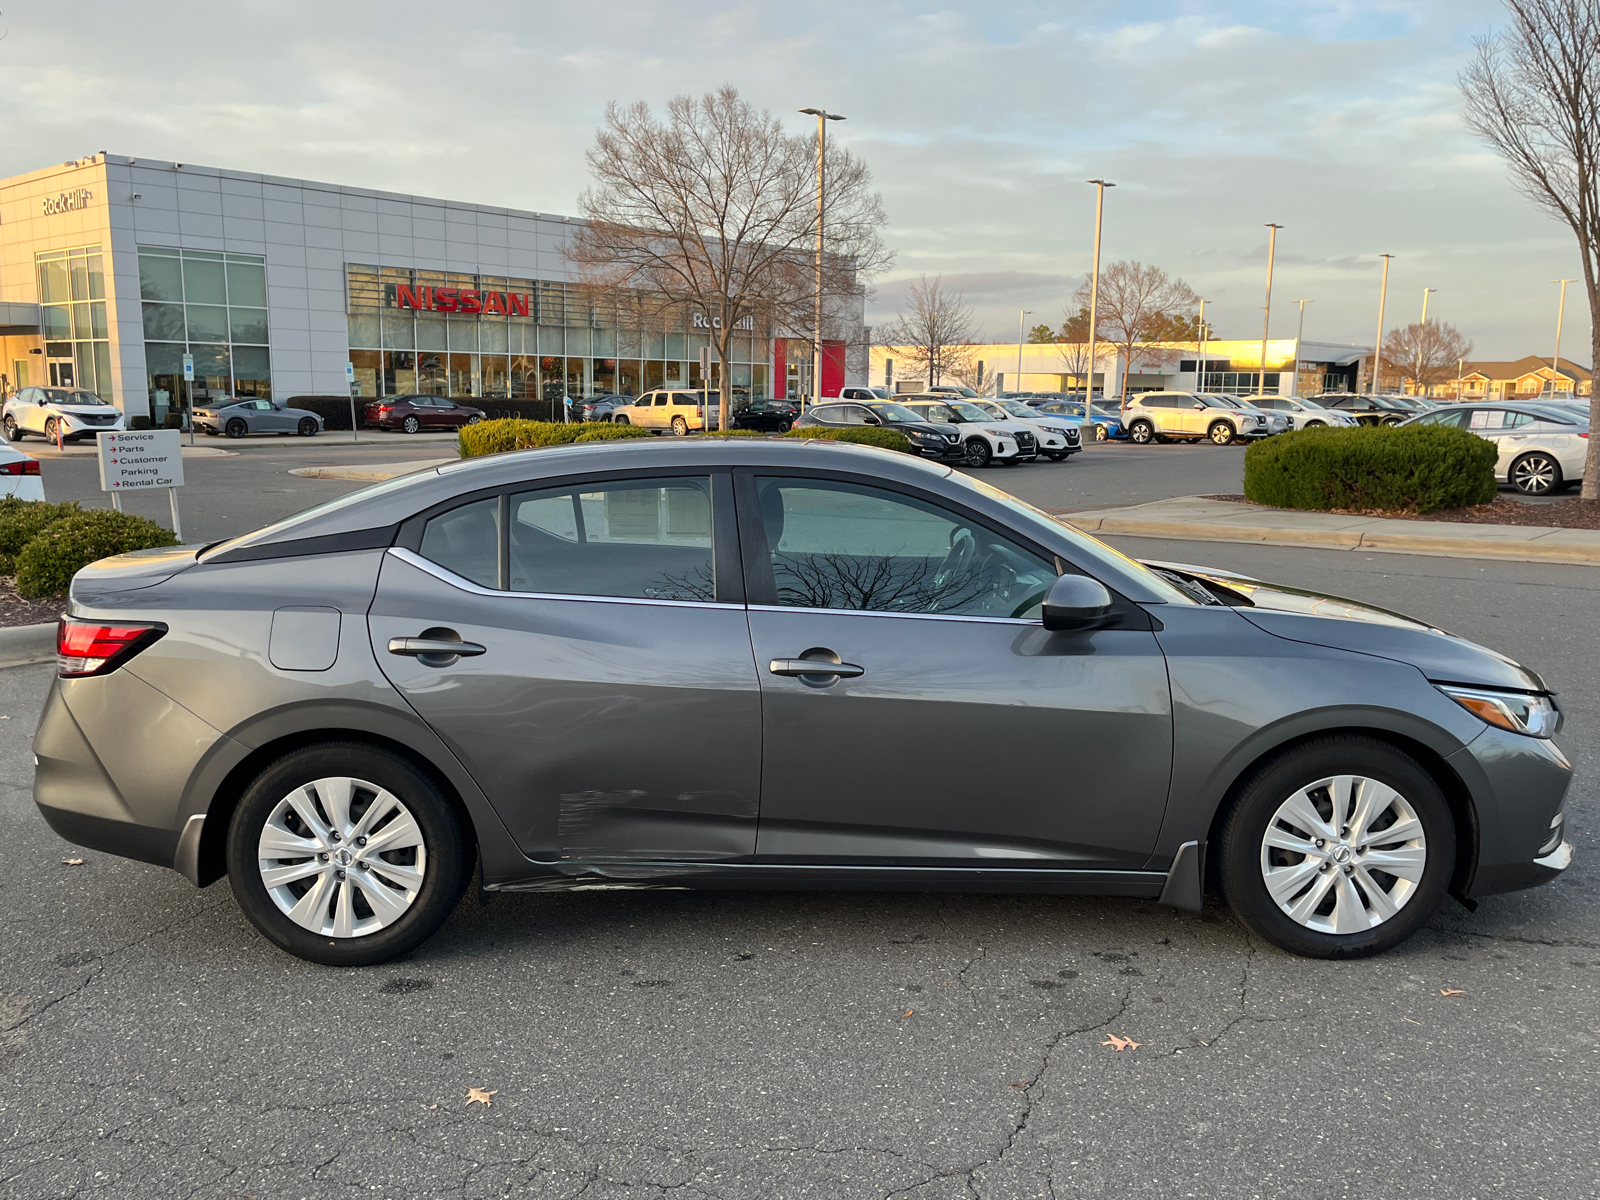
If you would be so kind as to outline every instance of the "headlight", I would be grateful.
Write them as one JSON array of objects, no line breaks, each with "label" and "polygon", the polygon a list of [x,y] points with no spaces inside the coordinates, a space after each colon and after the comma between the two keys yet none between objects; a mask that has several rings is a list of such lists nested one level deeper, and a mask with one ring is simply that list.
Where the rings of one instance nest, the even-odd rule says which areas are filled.
[{"label": "headlight", "polygon": [[1041,426],[1044,431],[1064,438],[1067,437],[1067,430],[1059,427],[1049,426]]},{"label": "headlight", "polygon": [[989,435],[998,438],[1003,438],[1007,436],[1006,431],[990,428],[982,431]]},{"label": "headlight", "polygon": [[1439,685],[1439,690],[1485,722],[1512,732],[1540,738],[1549,738],[1559,729],[1560,714],[1551,698],[1547,696]]}]

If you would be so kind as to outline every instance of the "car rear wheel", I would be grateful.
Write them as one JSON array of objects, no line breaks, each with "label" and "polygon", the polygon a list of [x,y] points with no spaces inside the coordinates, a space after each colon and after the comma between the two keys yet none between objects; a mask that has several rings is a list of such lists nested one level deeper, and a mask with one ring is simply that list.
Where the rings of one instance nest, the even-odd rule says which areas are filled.
[{"label": "car rear wheel", "polygon": [[1222,827],[1219,842],[1222,890],[1237,915],[1254,932],[1289,952],[1320,958],[1359,957],[1381,952],[1403,941],[1431,917],[1444,896],[1455,863],[1456,831],[1449,807],[1437,784],[1413,758],[1390,744],[1360,735],[1318,738],[1267,760],[1243,785]]},{"label": "car rear wheel", "polygon": [[381,962],[410,950],[435,932],[453,909],[471,874],[470,846],[452,806],[433,782],[396,753],[357,743],[324,743],[295,751],[268,767],[250,786],[235,811],[228,833],[227,860],[231,886],[243,912],[270,941],[303,958],[328,965],[361,966]]},{"label": "car rear wheel", "polygon": [[401,429],[407,434],[416,434],[420,429],[420,421],[413,415],[405,417],[401,424]]},{"label": "car rear wheel", "polygon": [[1547,453],[1535,451],[1521,456],[1512,463],[1509,472],[1510,481],[1517,491],[1527,495],[1545,495],[1560,489],[1564,484],[1562,471],[1558,462]]},{"label": "car rear wheel", "polygon": [[236,439],[244,437],[248,430],[246,422],[240,418],[232,418],[226,424],[224,430],[227,437],[231,439]]},{"label": "car rear wheel", "polygon": [[1128,428],[1130,439],[1135,443],[1141,445],[1147,445],[1155,440],[1155,430],[1153,424],[1146,420],[1136,420]]},{"label": "car rear wheel", "polygon": [[988,465],[991,461],[993,456],[991,448],[983,438],[972,438],[965,443],[967,465],[980,468]]},{"label": "car rear wheel", "polygon": [[1213,423],[1208,429],[1208,436],[1212,443],[1218,445],[1228,445],[1234,440],[1235,432],[1232,426],[1226,421],[1219,420]]},{"label": "car rear wheel", "polygon": [[20,441],[24,435],[24,432],[16,421],[14,417],[7,415],[3,421],[5,437],[8,441],[15,442]]},{"label": "car rear wheel", "polygon": [[297,429],[299,436],[306,437],[311,437],[316,435],[319,431],[317,423],[314,418],[308,417],[302,419],[299,423]]},{"label": "car rear wheel", "polygon": [[1109,433],[1107,427],[1103,425],[1095,425],[1095,440],[1103,442],[1109,440]]},{"label": "car rear wheel", "polygon": [[689,430],[686,418],[680,415],[672,417],[671,426],[673,434],[677,436],[687,436]]}]

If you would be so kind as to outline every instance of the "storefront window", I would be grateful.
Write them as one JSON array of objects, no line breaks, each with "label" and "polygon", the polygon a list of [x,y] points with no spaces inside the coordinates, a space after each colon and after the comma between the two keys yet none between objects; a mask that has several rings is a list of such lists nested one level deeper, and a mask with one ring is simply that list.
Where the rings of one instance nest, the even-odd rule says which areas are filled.
[{"label": "storefront window", "polygon": [[56,386],[73,386],[92,391],[109,401],[114,400],[101,247],[93,246],[36,255],[42,311],[42,325],[45,338],[45,383]]},{"label": "storefront window", "polygon": [[358,397],[373,398],[380,395],[379,384],[382,373],[382,352],[377,350],[362,350],[350,349],[350,360],[354,373],[354,391]]},{"label": "storefront window", "polygon": [[[237,395],[271,399],[270,338],[263,256],[140,246],[138,250],[150,417],[157,426],[196,402]],[[182,355],[187,352],[194,357],[194,383],[186,384],[182,377]],[[91,294],[96,288],[97,265],[89,262],[86,281]],[[92,325],[97,318],[91,305],[89,316]]]},{"label": "storefront window", "polygon": [[416,354],[410,351],[383,351],[383,385],[381,395],[386,396],[418,393]]}]

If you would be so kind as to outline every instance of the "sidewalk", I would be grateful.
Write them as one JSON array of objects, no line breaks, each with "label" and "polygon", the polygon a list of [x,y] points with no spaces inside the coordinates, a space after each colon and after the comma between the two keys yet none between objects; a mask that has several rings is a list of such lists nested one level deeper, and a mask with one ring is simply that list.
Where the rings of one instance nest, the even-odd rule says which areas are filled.
[{"label": "sidewalk", "polygon": [[293,468],[287,472],[292,475],[307,478],[334,479],[371,482],[380,482],[419,471],[433,469],[451,462],[460,461],[458,454],[447,457],[372,464],[312,466]]},{"label": "sidewalk", "polygon": [[1126,535],[1185,540],[1238,542],[1427,555],[1460,558],[1490,558],[1600,566],[1600,531],[1531,526],[1503,526],[1355,516],[1278,509],[1246,503],[1208,500],[1193,495],[1120,508],[1054,513],[1059,519],[1095,536]]}]

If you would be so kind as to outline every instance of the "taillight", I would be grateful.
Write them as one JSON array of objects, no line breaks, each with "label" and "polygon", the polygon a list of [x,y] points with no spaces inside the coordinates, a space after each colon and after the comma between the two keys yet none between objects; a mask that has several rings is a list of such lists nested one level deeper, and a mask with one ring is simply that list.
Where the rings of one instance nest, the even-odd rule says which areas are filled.
[{"label": "taillight", "polygon": [[377,411],[381,414],[385,414],[394,411],[393,406],[381,405],[377,407]]},{"label": "taillight", "polygon": [[168,627],[158,623],[106,622],[62,616],[58,625],[58,674],[64,678],[91,676],[109,673],[163,636]]},{"label": "taillight", "polygon": [[38,460],[26,458],[20,461],[0,464],[0,474],[16,476],[37,476],[41,474]]}]

